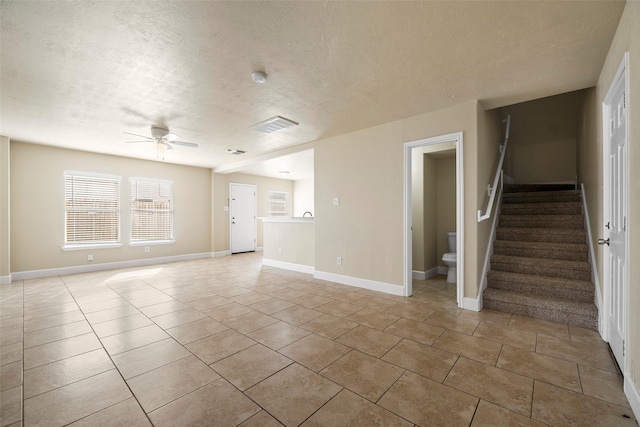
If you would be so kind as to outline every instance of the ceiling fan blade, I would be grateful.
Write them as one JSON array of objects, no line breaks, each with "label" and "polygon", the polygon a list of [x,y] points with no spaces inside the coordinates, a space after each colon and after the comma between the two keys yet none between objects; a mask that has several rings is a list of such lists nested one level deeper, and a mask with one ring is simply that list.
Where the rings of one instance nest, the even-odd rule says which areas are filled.
[{"label": "ceiling fan blade", "polygon": [[146,143],[150,142],[149,140],[146,140],[142,141],[126,141],[126,143]]},{"label": "ceiling fan blade", "polygon": [[197,148],[198,146],[198,144],[189,142],[179,141],[170,141],[171,144],[173,144],[188,147]]},{"label": "ceiling fan blade", "polygon": [[165,134],[163,138],[169,141],[174,141],[179,139],[181,138],[177,135],[172,133]]},{"label": "ceiling fan blade", "polygon": [[146,138],[148,140],[153,141],[154,139],[148,136],[136,134],[127,132],[122,132],[125,134],[131,135],[139,137]]}]

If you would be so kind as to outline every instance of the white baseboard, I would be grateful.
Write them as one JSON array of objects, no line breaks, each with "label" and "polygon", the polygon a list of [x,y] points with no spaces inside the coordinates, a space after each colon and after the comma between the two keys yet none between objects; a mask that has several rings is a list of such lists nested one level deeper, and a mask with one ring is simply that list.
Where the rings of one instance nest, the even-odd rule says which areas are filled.
[{"label": "white baseboard", "polygon": [[304,273],[310,274],[314,274],[315,270],[313,266],[291,263],[263,258],[262,265],[294,271]]},{"label": "white baseboard", "polygon": [[423,271],[412,270],[412,279],[417,280],[426,280],[426,273],[427,272]]},{"label": "white baseboard", "polygon": [[254,251],[259,252],[263,252],[264,250],[264,248],[262,247],[256,247],[256,250]]},{"label": "white baseboard", "polygon": [[17,272],[11,274],[12,280],[23,280],[46,277],[75,274],[116,269],[167,263],[181,261],[209,258],[214,255],[210,252],[189,254],[163,257],[151,258],[104,263],[93,264],[46,269]]},{"label": "white baseboard", "polygon": [[448,268],[446,267],[437,266],[426,271],[422,271],[412,270],[412,278],[415,280],[426,280],[431,278],[440,274],[448,274]]},{"label": "white baseboard", "polygon": [[213,252],[213,257],[218,257],[227,256],[231,255],[231,254],[230,250],[224,250],[226,251],[221,251]]},{"label": "white baseboard", "polygon": [[628,373],[624,378],[624,391],[627,398],[637,421],[640,419],[640,392],[637,387],[633,382]]},{"label": "white baseboard", "polygon": [[477,298],[472,298],[464,297],[462,301],[463,303],[463,307],[461,308],[468,310],[478,312],[482,310],[483,306],[483,304],[482,293],[481,292]]},{"label": "white baseboard", "polygon": [[11,284],[12,280],[12,275],[10,274],[5,276],[0,276],[0,285],[4,285]]},{"label": "white baseboard", "polygon": [[400,296],[405,296],[405,287],[400,285],[394,285],[392,284],[354,277],[319,271],[315,271],[314,278],[318,279],[366,289],[377,291]]}]

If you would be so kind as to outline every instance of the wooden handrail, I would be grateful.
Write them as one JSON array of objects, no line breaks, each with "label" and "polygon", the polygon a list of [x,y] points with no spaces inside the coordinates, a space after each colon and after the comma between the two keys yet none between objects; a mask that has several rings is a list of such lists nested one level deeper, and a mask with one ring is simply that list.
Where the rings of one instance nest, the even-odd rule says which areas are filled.
[{"label": "wooden handrail", "polygon": [[[478,222],[481,222],[490,218],[495,198],[498,188],[501,188],[503,183],[502,180],[503,173],[502,169],[507,147],[510,129],[510,114],[502,121],[507,123],[506,124],[504,143],[499,146],[500,154],[500,158],[497,167],[495,176],[493,181],[493,185],[489,184],[488,187],[489,199],[484,214],[482,214],[482,210],[478,210]],[[500,182],[500,187],[497,186]]]}]

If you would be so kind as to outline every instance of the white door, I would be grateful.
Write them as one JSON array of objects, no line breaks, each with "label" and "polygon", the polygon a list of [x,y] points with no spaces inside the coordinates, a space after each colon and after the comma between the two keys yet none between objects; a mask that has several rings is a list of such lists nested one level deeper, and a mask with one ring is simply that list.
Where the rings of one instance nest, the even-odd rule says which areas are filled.
[{"label": "white door", "polygon": [[605,126],[605,184],[605,204],[604,214],[605,225],[608,241],[599,241],[608,244],[605,248],[606,265],[605,270],[605,285],[608,296],[608,335],[610,347],[621,369],[625,372],[625,347],[627,308],[627,224],[627,143],[626,121],[627,117],[625,86],[625,71],[623,67],[622,75],[617,76],[604,102]]},{"label": "white door", "polygon": [[231,253],[249,252],[256,250],[256,187],[252,185],[236,184],[231,183],[230,186],[230,210],[229,214],[230,222],[230,247]]}]

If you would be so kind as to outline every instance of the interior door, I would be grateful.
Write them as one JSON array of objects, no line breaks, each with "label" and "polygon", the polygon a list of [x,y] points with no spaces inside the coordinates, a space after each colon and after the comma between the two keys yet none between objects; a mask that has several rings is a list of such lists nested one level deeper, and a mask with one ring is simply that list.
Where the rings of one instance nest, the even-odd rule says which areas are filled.
[{"label": "interior door", "polygon": [[230,207],[229,211],[230,225],[230,249],[232,254],[236,253],[256,251],[256,187],[252,185],[240,184],[231,183],[230,186]]},{"label": "interior door", "polygon": [[608,287],[609,302],[608,313],[608,331],[609,343],[620,368],[624,371],[627,306],[627,256],[626,252],[627,242],[627,159],[626,106],[625,81],[624,73],[614,84],[610,97],[610,101],[605,101],[606,117],[608,121],[608,168],[605,186],[606,197],[605,216],[605,226],[608,230],[608,247],[605,251],[608,267],[604,285]]}]

